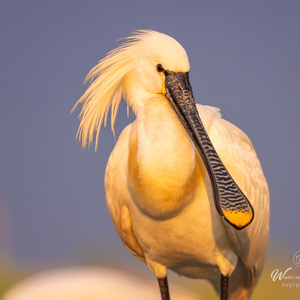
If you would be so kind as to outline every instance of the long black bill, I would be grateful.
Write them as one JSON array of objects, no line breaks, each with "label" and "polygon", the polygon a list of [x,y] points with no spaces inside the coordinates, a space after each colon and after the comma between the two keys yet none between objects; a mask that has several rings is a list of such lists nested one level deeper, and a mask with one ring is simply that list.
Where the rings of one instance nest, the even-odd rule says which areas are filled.
[{"label": "long black bill", "polygon": [[243,193],[232,178],[219,157],[204,127],[197,110],[193,96],[192,89],[189,80],[189,73],[164,71],[165,77],[165,95],[170,102],[182,123],[196,147],[204,162],[209,175],[213,190],[215,206],[220,215],[230,224],[236,229],[240,229],[244,228],[251,223],[254,217],[254,211],[250,203]]}]

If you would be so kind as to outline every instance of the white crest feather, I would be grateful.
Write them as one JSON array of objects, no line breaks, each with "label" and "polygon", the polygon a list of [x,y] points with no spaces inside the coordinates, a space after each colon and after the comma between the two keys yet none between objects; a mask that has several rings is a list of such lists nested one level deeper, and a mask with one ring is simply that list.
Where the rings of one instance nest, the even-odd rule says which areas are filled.
[{"label": "white crest feather", "polygon": [[135,67],[137,59],[136,54],[136,47],[145,37],[156,32],[149,30],[140,30],[134,32],[132,36],[126,38],[126,41],[118,47],[109,52],[106,57],[99,61],[99,62],[88,74],[85,79],[85,83],[90,80],[91,84],[83,95],[72,108],[71,113],[74,111],[78,104],[82,103],[82,109],[78,117],[81,119],[78,131],[76,136],[82,143],[82,147],[90,146],[93,140],[94,132],[96,132],[95,150],[97,150],[98,138],[103,121],[105,127],[109,110],[111,107],[111,127],[114,134],[114,124],[117,112],[123,94],[125,97],[123,83],[127,73]]}]

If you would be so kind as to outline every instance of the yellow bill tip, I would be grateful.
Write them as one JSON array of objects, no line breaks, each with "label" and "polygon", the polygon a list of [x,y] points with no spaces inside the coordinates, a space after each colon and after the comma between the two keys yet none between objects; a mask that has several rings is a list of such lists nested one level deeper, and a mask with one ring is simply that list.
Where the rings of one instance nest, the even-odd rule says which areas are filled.
[{"label": "yellow bill tip", "polygon": [[247,210],[236,211],[232,210],[223,210],[224,217],[226,218],[228,222],[232,224],[233,226],[239,229],[241,229],[245,227],[250,224],[253,219],[253,213],[251,209]]}]

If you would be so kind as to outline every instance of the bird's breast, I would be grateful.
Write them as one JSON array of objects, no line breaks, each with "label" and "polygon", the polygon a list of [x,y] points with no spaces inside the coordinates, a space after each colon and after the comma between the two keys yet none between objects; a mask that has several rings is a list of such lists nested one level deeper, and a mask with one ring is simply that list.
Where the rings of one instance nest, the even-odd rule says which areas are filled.
[{"label": "bird's breast", "polygon": [[156,218],[168,218],[173,216],[180,211],[193,199],[193,195],[197,181],[197,169],[195,157],[195,150],[193,145],[179,120],[178,123],[172,126],[163,124],[158,128],[159,124],[150,129],[143,128],[141,137],[141,130],[136,130],[131,136],[128,167],[129,167],[129,185],[133,200],[138,207],[146,214]]}]

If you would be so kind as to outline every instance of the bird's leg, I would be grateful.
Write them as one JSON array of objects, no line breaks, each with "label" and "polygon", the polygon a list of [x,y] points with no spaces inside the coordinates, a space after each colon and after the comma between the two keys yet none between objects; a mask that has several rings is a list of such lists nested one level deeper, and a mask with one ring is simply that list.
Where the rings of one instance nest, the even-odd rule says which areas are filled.
[{"label": "bird's leg", "polygon": [[162,300],[170,300],[168,284],[167,276],[166,276],[162,278],[157,278],[158,281],[161,294]]},{"label": "bird's leg", "polygon": [[228,298],[228,288],[229,280],[229,276],[224,276],[222,273],[221,275],[221,288],[220,292],[221,296],[221,300],[227,300]]}]

